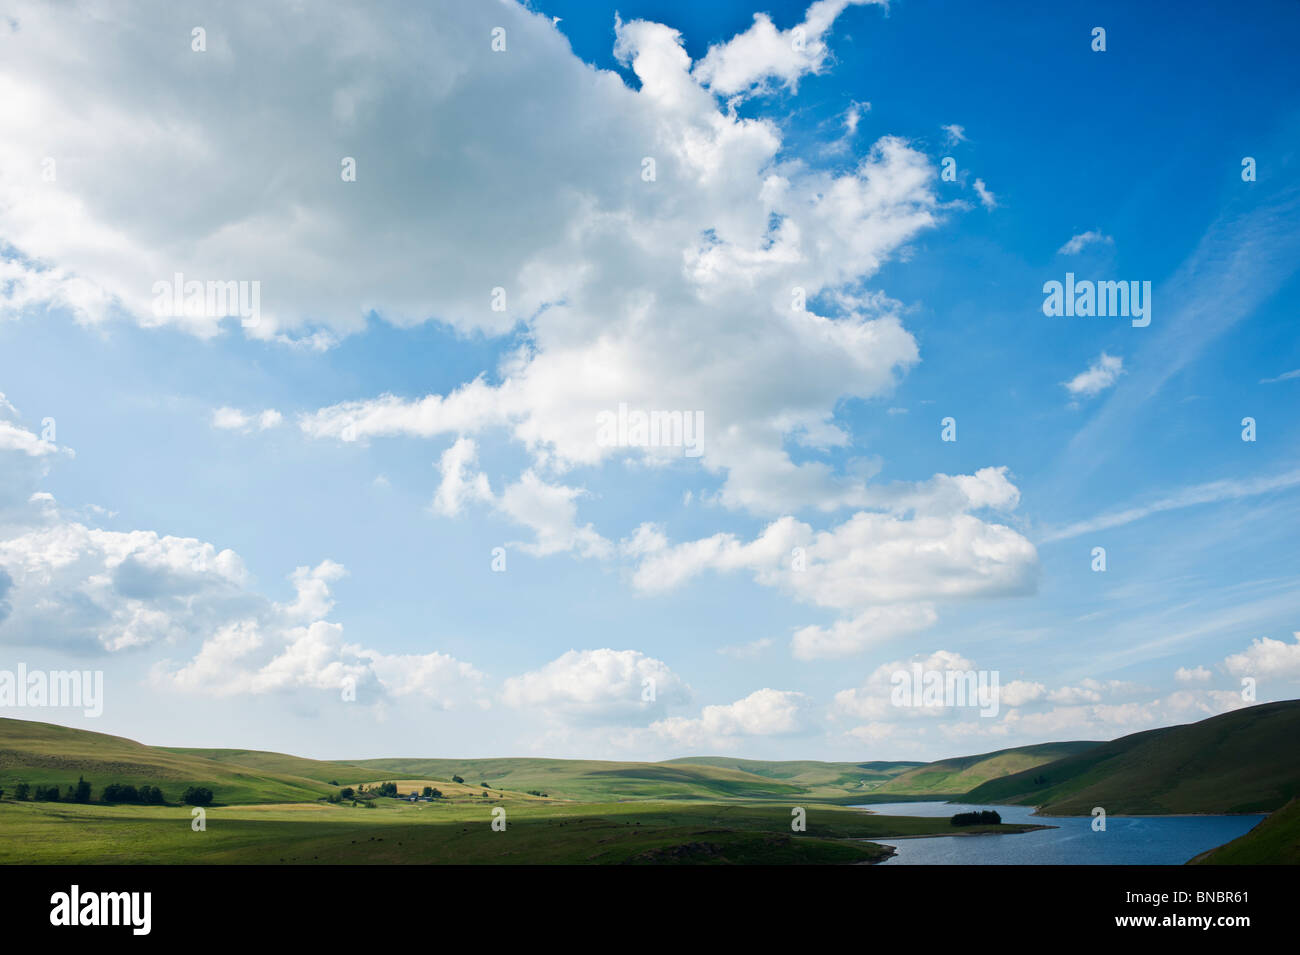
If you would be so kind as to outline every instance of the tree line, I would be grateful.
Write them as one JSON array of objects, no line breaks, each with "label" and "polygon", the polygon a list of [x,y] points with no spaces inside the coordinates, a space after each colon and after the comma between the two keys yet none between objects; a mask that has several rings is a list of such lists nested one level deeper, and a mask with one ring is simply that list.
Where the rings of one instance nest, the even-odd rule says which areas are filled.
[{"label": "tree line", "polygon": [[[88,803],[92,801],[93,790],[90,783],[80,776],[75,786],[70,784],[61,791],[58,784],[49,785],[20,782],[14,785],[12,797],[17,801]],[[111,783],[103,787],[98,801],[107,804],[126,804],[163,805],[168,801],[159,787],[145,784],[138,787],[131,784]],[[181,800],[183,804],[202,806],[210,805],[214,797],[212,790],[206,787],[189,786],[182,793]],[[5,789],[0,787],[0,798],[4,797]]]}]

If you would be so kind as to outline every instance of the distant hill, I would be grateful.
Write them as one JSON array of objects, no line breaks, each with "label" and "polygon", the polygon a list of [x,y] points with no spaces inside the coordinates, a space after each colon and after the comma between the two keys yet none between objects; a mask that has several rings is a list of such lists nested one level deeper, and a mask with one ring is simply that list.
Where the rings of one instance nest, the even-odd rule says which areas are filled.
[{"label": "distant hill", "polygon": [[986,782],[965,795],[972,802],[1032,804],[1045,814],[1087,814],[1098,805],[1110,813],[1149,814],[1182,813],[1234,813],[1276,810],[1300,792],[1300,701],[1295,700],[1248,707],[1193,723],[1132,734],[1036,768]]},{"label": "distant hill", "polygon": [[324,783],[338,780],[342,785],[345,778],[355,778],[359,769],[356,765],[337,761],[324,761],[274,752],[250,750],[168,747],[156,747],[167,752],[194,756],[223,763],[229,763],[279,776],[296,776]]},{"label": "distant hill", "polygon": [[371,772],[376,779],[396,774],[408,778],[448,779],[459,774],[468,783],[487,782],[495,787],[524,792],[532,790],[544,791],[554,798],[585,800],[668,798],[706,799],[733,798],[781,798],[806,792],[804,787],[734,769],[708,765],[527,758],[446,759],[395,759],[356,760],[349,764]]},{"label": "distant hill", "polygon": [[95,799],[106,784],[156,785],[162,789],[168,801],[178,802],[183,789],[192,784],[212,789],[216,802],[250,804],[314,800],[336,790],[317,779],[220,762],[187,752],[147,746],[125,738],[44,723],[0,718],[0,786],[10,791],[17,782],[65,787],[83,776],[93,785]]},{"label": "distant hill", "polygon": [[127,739],[37,722],[0,718],[0,786],[11,791],[15,782],[65,787],[84,775],[98,793],[109,782],[160,785],[169,800],[177,800],[184,785],[212,788],[218,804],[308,802],[337,791],[334,785],[403,780],[451,783],[454,776],[462,777],[468,791],[486,783],[497,792],[546,793],[551,799],[600,802],[654,799],[783,801],[791,798],[824,803],[861,803],[956,797],[968,802],[1033,804],[1052,814],[1086,814],[1099,805],[1111,813],[1247,812],[1276,810],[1300,791],[1300,700],[1251,707],[1191,724],[1138,733],[1105,743],[1082,741],[1041,744],[925,763],[898,761],[861,762],[769,761],[721,757],[691,757],[658,763],[531,758],[443,759],[397,758],[328,761],[257,750],[150,747]]},{"label": "distant hill", "polygon": [[1226,844],[1195,857],[1187,864],[1236,864],[1241,865],[1300,864],[1300,799],[1294,798],[1283,807],[1276,810],[1249,832]]},{"label": "distant hill", "polygon": [[1028,770],[1090,749],[1101,744],[1094,741],[1069,741],[1011,748],[978,755],[946,759],[920,765],[892,778],[876,791],[882,794],[905,794],[958,795],[966,793],[985,782]]},{"label": "distant hill", "polygon": [[900,774],[925,764],[920,762],[882,761],[854,763],[848,762],[826,762],[806,760],[784,761],[765,761],[726,757],[689,757],[668,761],[661,765],[708,766],[737,771],[799,786],[812,797],[841,801],[879,791],[880,787]]}]

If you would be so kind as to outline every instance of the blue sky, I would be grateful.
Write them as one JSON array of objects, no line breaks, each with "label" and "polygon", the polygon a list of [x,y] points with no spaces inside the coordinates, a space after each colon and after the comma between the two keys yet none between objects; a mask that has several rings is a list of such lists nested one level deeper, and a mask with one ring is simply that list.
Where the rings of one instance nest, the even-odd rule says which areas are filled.
[{"label": "blue sky", "polygon": [[[0,667],[103,669],[104,714],[0,707],[2,715],[52,720],[165,744],[243,746],[331,757],[536,754],[650,759],[720,751],[765,758],[934,758],[1051,739],[1111,737],[1243,706],[1242,679],[1255,680],[1258,700],[1294,698],[1300,677],[1298,573],[1300,344],[1293,313],[1300,259],[1300,76],[1291,65],[1300,11],[1279,2],[1244,20],[1221,9],[1100,4],[970,10],[920,2],[832,4],[456,4],[418,16],[391,5],[300,13],[146,4],[106,26],[82,8],[19,3],[0,39],[0,144]],[[889,674],[915,661],[930,669],[997,671],[1005,692],[998,715],[891,705]],[[702,455],[599,443],[595,415],[618,407],[701,414]],[[1044,284],[1078,279],[1151,282],[1151,321],[1044,315]],[[157,315],[152,287],[179,272],[192,279],[260,282],[261,315],[246,328],[235,315]]]}]

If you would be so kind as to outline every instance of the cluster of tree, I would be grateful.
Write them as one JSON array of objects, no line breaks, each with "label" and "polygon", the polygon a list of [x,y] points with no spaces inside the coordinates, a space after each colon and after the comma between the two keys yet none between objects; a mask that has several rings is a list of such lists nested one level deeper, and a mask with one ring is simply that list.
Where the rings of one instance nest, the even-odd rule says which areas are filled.
[{"label": "cluster of tree", "polygon": [[423,796],[433,799],[437,799],[442,798],[443,795],[440,790],[430,786],[425,786],[423,790]]},{"label": "cluster of tree", "polygon": [[189,805],[200,806],[211,805],[214,795],[210,789],[204,787],[190,786],[185,789],[182,795],[182,802]]},{"label": "cluster of tree", "polygon": [[453,775],[452,781],[458,784],[464,784],[465,780],[461,776],[457,775]]},{"label": "cluster of tree", "polygon": [[370,791],[378,796],[394,798],[398,797],[398,791],[395,783],[391,782],[383,782],[376,788],[372,788]]},{"label": "cluster of tree", "polygon": [[114,783],[104,787],[101,797],[101,802],[114,803],[162,804],[166,801],[164,795],[160,788],[148,785],[143,785],[138,788],[129,784],[118,784]]},{"label": "cluster of tree", "polygon": [[1000,814],[995,811],[985,810],[959,813],[952,816],[951,821],[952,826],[962,826],[996,824],[1001,824]]},{"label": "cluster of tree", "polygon": [[[21,801],[35,800],[41,801],[86,803],[90,801],[92,792],[90,784],[80,777],[76,786],[68,785],[62,794],[57,784],[47,786],[38,784],[34,787],[25,782],[16,783],[14,790],[14,799]],[[0,788],[0,798],[4,791]]]},{"label": "cluster of tree", "polygon": [[548,798],[548,794],[537,790],[528,790],[527,793],[535,796],[544,797]]}]

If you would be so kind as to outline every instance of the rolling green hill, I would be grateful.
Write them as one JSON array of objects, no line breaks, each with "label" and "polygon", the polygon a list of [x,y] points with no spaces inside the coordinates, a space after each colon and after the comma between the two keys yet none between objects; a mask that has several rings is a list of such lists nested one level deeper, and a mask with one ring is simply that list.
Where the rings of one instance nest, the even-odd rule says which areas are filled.
[{"label": "rolling green hill", "polygon": [[1098,805],[1110,813],[1146,814],[1259,812],[1277,809],[1300,792],[1300,700],[1257,705],[1193,723],[1142,732],[1102,744],[1033,769],[986,782],[967,793],[965,798],[973,802],[1033,804],[1045,814],[1087,814]]},{"label": "rolling green hill", "polygon": [[855,763],[810,761],[764,761],[725,757],[689,757],[669,761],[662,765],[707,766],[737,771],[799,786],[809,795],[819,799],[842,801],[876,792],[887,782],[902,773],[925,764],[917,762],[890,762],[884,761]]},{"label": "rolling green hill", "polygon": [[1300,799],[1294,798],[1283,807],[1276,810],[1249,832],[1226,844],[1196,857],[1187,864],[1213,865],[1226,864],[1245,865],[1300,864]]},{"label": "rolling green hill", "polygon": [[233,763],[245,768],[256,769],[276,776],[296,776],[324,783],[339,780],[341,785],[345,777],[355,780],[359,767],[340,761],[324,761],[273,752],[252,750],[163,747],[158,748],[167,752],[194,756],[222,763]]},{"label": "rolling green hill", "polygon": [[632,800],[789,800],[843,803],[962,797],[967,802],[1032,804],[1057,814],[1085,814],[1098,805],[1113,813],[1243,812],[1275,810],[1300,792],[1300,700],[1251,707],[1191,724],[1148,731],[1105,743],[1079,741],[1034,745],[928,763],[878,762],[761,761],[724,757],[691,757],[661,763],[531,758],[447,759],[392,758],[328,762],[266,751],[151,747],[127,739],[36,722],[0,718],[0,786],[11,789],[16,782],[65,787],[84,775],[98,791],[109,782],[159,785],[171,801],[189,784],[211,787],[219,804],[312,802],[337,790],[332,786],[397,779],[449,781],[458,774],[470,788],[486,782],[495,792],[544,792],[553,800],[616,802]]},{"label": "rolling green hill", "polygon": [[1093,741],[1071,741],[1013,748],[972,756],[947,759],[921,765],[895,776],[877,790],[880,794],[935,795],[956,795],[966,793],[985,782],[1031,769],[1071,755],[1084,752],[1100,744]]},{"label": "rolling green hill", "polygon": [[503,758],[495,759],[382,759],[354,761],[350,764],[371,772],[379,779],[383,774],[446,779],[458,774],[468,782],[487,782],[493,787],[525,792],[532,790],[544,791],[554,798],[582,800],[623,799],[698,799],[743,798],[774,799],[805,793],[805,788],[743,771],[706,765],[527,758]]},{"label": "rolling green hill", "polygon": [[317,780],[289,773],[269,772],[204,758],[190,752],[165,750],[118,737],[44,723],[0,718],[0,786],[11,791],[15,783],[26,782],[34,786],[56,784],[63,788],[84,776],[98,793],[107,783],[160,786],[169,801],[178,801],[183,789],[192,784],[212,789],[216,803],[249,804],[313,800],[336,790]]}]

